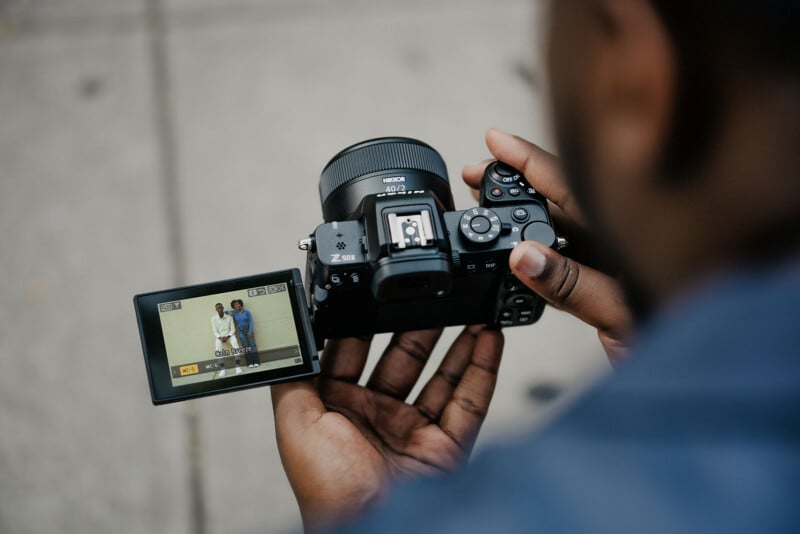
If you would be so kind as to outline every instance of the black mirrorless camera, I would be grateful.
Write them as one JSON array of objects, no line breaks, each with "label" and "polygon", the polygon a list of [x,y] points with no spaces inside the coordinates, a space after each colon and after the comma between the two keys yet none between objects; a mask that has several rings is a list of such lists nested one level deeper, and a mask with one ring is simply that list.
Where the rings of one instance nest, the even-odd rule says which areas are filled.
[{"label": "black mirrorless camera", "polygon": [[307,252],[305,288],[297,269],[138,295],[134,299],[153,400],[156,404],[312,376],[319,373],[318,353],[325,339],[466,324],[484,324],[501,327],[531,324],[541,316],[545,302],[516,279],[507,267],[511,249],[522,240],[534,240],[553,247],[557,241],[546,201],[517,170],[499,161],[489,164],[481,181],[479,207],[461,211],[455,210],[444,161],[434,148],[411,138],[389,137],[360,142],[336,154],[322,171],[319,187],[324,221],[299,247]]}]

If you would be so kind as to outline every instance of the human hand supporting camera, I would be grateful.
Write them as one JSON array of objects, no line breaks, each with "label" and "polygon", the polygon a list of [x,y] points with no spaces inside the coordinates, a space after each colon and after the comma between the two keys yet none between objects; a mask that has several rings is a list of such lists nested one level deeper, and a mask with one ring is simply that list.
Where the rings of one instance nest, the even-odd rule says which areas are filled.
[{"label": "human hand supporting camera", "polygon": [[[272,397],[279,451],[307,529],[314,530],[349,519],[383,497],[390,482],[398,478],[438,474],[455,469],[467,459],[492,397],[503,344],[502,333],[473,326],[465,329],[450,348],[441,365],[412,405],[406,402],[442,330],[419,331],[395,335],[365,386],[357,385],[365,367],[371,341],[357,338],[329,341],[323,354],[321,375],[318,379],[272,386]],[[596,328],[602,344],[613,363],[625,355],[632,322],[617,282],[575,246],[581,261],[565,256],[538,242],[521,242],[510,255],[510,267],[520,280],[554,306],[568,312]],[[567,229],[571,240],[587,242],[583,218],[561,178],[556,158],[531,143],[497,130],[487,132],[487,144],[494,157],[522,171],[530,183],[551,202],[551,212],[558,229]],[[465,167],[463,177],[470,186],[478,188],[488,161]]]},{"label": "human hand supporting camera", "polygon": [[464,329],[450,347],[438,369],[411,405],[406,401],[442,331],[430,330],[395,334],[364,387],[357,384],[365,367],[371,341],[366,339],[352,338],[328,341],[323,355],[321,374],[317,379],[271,386],[278,447],[284,467],[298,502],[306,530],[314,530],[343,521],[356,515],[383,496],[390,482],[399,478],[443,474],[466,462],[487,411],[494,390],[504,337],[497,331],[471,326]]},{"label": "human hand supporting camera", "polygon": [[[533,241],[523,241],[513,250],[509,260],[512,271],[526,285],[553,306],[569,313],[597,329],[600,341],[611,362],[618,363],[627,353],[632,331],[632,318],[621,289],[615,278],[603,272],[604,266],[589,229],[585,226],[583,217],[561,175],[557,158],[528,141],[496,129],[490,129],[486,136],[487,146],[495,158],[508,164],[522,172],[530,184],[549,200],[551,213],[557,232],[567,231],[570,244],[563,255],[544,245]],[[479,186],[486,167],[493,159],[465,166],[462,173],[465,182],[474,189],[473,194],[477,200]]]}]

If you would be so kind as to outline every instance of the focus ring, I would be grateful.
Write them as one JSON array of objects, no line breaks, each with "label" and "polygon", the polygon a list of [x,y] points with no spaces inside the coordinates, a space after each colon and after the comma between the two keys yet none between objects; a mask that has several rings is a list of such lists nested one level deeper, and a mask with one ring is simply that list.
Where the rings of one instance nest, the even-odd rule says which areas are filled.
[{"label": "focus ring", "polygon": [[320,179],[320,197],[323,202],[335,190],[346,183],[365,175],[386,170],[401,171],[405,169],[422,171],[435,175],[447,183],[447,172],[445,164],[438,152],[424,143],[408,138],[391,137],[372,140],[357,144],[344,150],[334,157],[322,172]]}]

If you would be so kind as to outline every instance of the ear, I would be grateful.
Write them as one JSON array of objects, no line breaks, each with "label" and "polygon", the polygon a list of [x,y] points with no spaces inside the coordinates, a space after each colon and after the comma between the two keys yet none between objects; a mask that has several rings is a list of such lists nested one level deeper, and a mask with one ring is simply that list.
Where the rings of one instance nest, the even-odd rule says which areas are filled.
[{"label": "ear", "polygon": [[669,122],[675,97],[677,78],[677,60],[670,38],[658,15],[648,0],[596,0],[596,27],[598,48],[591,68],[588,111],[592,122],[594,159],[599,165],[601,174],[610,173],[620,179],[636,179],[654,172],[670,126]]}]

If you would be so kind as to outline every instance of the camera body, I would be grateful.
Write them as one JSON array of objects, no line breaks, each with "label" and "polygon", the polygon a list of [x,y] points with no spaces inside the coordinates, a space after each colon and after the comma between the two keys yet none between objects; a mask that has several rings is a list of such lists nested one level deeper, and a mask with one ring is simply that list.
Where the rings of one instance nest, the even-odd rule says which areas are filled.
[{"label": "camera body", "polygon": [[531,324],[540,317],[545,302],[516,279],[508,267],[509,252],[522,240],[535,240],[552,247],[557,242],[546,201],[518,171],[500,162],[489,163],[480,184],[479,207],[458,211],[454,209],[444,163],[436,151],[424,143],[408,138],[379,138],[351,146],[334,157],[322,173],[320,188],[325,223],[317,227],[311,237],[300,244],[307,251],[306,274],[307,297],[318,343],[327,338],[468,324],[485,324],[502,327]]},{"label": "camera body", "polygon": [[546,201],[518,171],[500,162],[489,163],[480,185],[479,207],[455,211],[444,161],[429,145],[409,138],[391,137],[370,140],[351,146],[333,157],[321,174],[320,189],[324,222],[300,245],[307,253],[305,285],[298,268],[135,295],[134,302],[153,404],[165,403],[315,376],[320,372],[319,352],[326,339],[467,324],[484,324],[501,327],[531,324],[541,316],[545,302],[516,279],[507,266],[510,252],[521,240],[535,240],[552,247],[557,242]]}]

